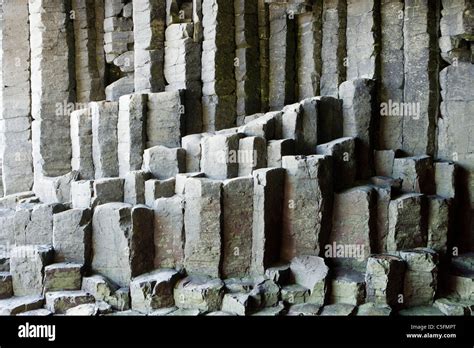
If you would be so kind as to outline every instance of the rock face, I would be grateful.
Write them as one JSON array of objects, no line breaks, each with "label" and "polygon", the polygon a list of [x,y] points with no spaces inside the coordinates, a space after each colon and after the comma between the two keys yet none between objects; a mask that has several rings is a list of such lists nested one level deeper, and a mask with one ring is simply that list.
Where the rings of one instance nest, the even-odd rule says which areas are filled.
[{"label": "rock face", "polygon": [[178,272],[171,270],[159,270],[146,274],[142,275],[133,279],[131,283],[130,288],[132,303],[132,309],[144,313],[148,313],[155,309],[156,309],[174,306],[173,291],[175,284],[179,278]]},{"label": "rock face", "polygon": [[365,280],[366,281],[367,301],[377,304],[384,304],[392,306],[398,306],[401,304],[400,297],[403,293],[403,282],[406,266],[402,259],[398,257],[390,255],[374,255],[368,258]]},{"label": "rock face", "polygon": [[220,264],[222,255],[221,222],[221,182],[207,179],[191,178],[186,181],[186,193],[185,195],[186,203],[184,219],[186,235],[185,254],[184,264],[186,269],[190,272],[200,273],[214,277],[218,277],[220,273]]},{"label": "rock face", "polygon": [[184,215],[185,202],[183,198],[179,196],[175,196],[168,198],[160,198],[154,202],[154,243],[155,247],[154,258],[154,264],[155,268],[175,268],[179,269],[183,267],[184,263],[184,246],[185,242]]},{"label": "rock face", "polygon": [[148,315],[159,316],[242,315],[472,315],[474,295],[474,144],[472,140],[474,105],[474,4],[468,0],[0,0],[0,315]]},{"label": "rock face", "polygon": [[54,216],[53,241],[53,245],[55,252],[55,261],[60,262],[77,262],[86,266],[90,265],[92,257],[92,251],[91,247],[92,241],[92,213],[90,209],[72,209]]},{"label": "rock face", "polygon": [[251,267],[252,251],[252,236],[254,204],[254,182],[252,177],[247,177],[243,178],[231,179],[223,182],[222,192],[223,218],[222,237],[223,251],[222,274],[224,278],[237,277],[241,277],[249,275]]},{"label": "rock face", "polygon": [[322,258],[315,256],[299,256],[292,260],[290,265],[290,269],[295,282],[296,283],[309,289],[309,299],[311,303],[322,304],[324,303],[326,294],[326,279],[329,269]]},{"label": "rock face", "polygon": [[319,255],[320,247],[324,242],[327,232],[324,227],[330,214],[330,205],[331,199],[330,194],[332,181],[331,176],[331,163],[330,158],[323,156],[300,157],[296,156],[285,156],[282,161],[282,166],[286,171],[284,194],[283,214],[282,247],[281,256],[283,260],[288,261],[300,254]]},{"label": "rock face", "polygon": [[407,268],[404,279],[404,305],[408,307],[412,307],[428,305],[432,305],[437,288],[438,274],[438,256],[433,250],[427,249],[416,249],[409,251],[402,251],[399,253],[401,258],[407,263]]},{"label": "rock face", "polygon": [[[370,186],[360,186],[335,195],[334,200],[332,228],[329,238],[329,243],[325,248],[325,255],[330,258],[333,263],[339,265],[349,265],[353,268],[360,269],[365,269],[365,261],[372,252],[375,227],[375,197],[374,192]],[[343,247],[344,251],[340,252],[338,245]]]},{"label": "rock face", "polygon": [[153,211],[143,206],[132,207],[131,205],[120,203],[111,203],[98,207],[95,211],[93,221],[93,226],[94,232],[92,238],[92,246],[94,253],[92,264],[92,269],[104,275],[114,282],[121,286],[127,286],[131,278],[139,275],[151,269],[153,265]]},{"label": "rock face", "polygon": [[13,249],[10,256],[10,268],[12,276],[13,286],[13,291],[16,296],[20,296],[41,295],[43,292],[43,282],[45,267],[53,262],[53,250],[51,246],[20,246]]}]

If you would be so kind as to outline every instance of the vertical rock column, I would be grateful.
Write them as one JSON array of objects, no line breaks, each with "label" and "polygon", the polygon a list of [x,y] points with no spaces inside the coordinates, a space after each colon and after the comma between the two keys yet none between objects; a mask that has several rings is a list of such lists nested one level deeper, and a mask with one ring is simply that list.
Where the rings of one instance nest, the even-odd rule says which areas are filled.
[{"label": "vertical rock column", "polygon": [[193,39],[195,26],[191,23],[184,23],[182,24],[172,24],[167,27],[166,32],[164,73],[168,86],[166,86],[166,91],[186,90],[185,97],[185,111],[187,111],[186,124],[186,134],[193,134],[202,132],[202,94],[201,71],[201,51],[202,47],[201,42]]},{"label": "vertical rock column", "polygon": [[298,39],[297,44],[297,55],[298,59],[297,70],[298,92],[298,99],[310,98],[319,95],[322,64],[321,56],[322,40],[322,1],[314,2],[312,10],[297,16]]},{"label": "vertical rock column", "polygon": [[131,279],[149,271],[153,268],[153,257],[154,253],[153,240],[153,211],[147,207],[141,206],[132,207],[131,205],[120,203],[109,203],[96,208],[93,218],[92,248],[94,252],[92,266],[93,270],[105,276],[112,281],[122,287],[128,286]]},{"label": "vertical rock column", "polygon": [[439,65],[439,50],[437,40],[439,25],[439,0],[406,0],[405,5],[404,38],[405,73],[404,92],[404,103],[410,103],[419,112],[403,115],[403,138],[402,149],[410,155],[433,154],[435,150],[436,128],[439,106],[439,83],[438,79]]},{"label": "vertical rock column", "polygon": [[0,103],[1,107],[0,114],[0,140],[2,141],[0,157],[3,161],[2,167],[4,192],[6,195],[31,190],[33,178],[31,131],[30,68],[30,46],[28,22],[28,3],[24,1],[7,1],[3,3],[3,15],[1,37],[2,46],[1,75]]},{"label": "vertical rock column", "polygon": [[78,172],[82,180],[89,180],[94,179],[95,173],[92,152],[92,145],[93,141],[92,130],[92,119],[89,107],[88,108],[75,111],[71,113],[71,132],[72,154],[71,164],[73,170]]},{"label": "vertical rock column", "polygon": [[117,130],[118,148],[118,158],[119,174],[122,178],[129,172],[141,169],[143,156],[146,144],[146,127],[147,95],[139,94],[121,96],[119,103]]},{"label": "vertical rock column", "polygon": [[[403,34],[404,12],[404,4],[402,0],[383,0],[381,3],[381,38],[380,69],[381,73],[380,98],[381,103],[386,103],[393,102],[397,104],[403,102],[404,69]],[[403,118],[399,116],[392,116],[386,115],[380,117],[380,132],[378,141],[379,145],[382,149],[399,149],[402,147],[403,125]]]},{"label": "vertical rock column", "polygon": [[270,58],[269,97],[269,106],[271,110],[279,110],[290,103],[294,102],[295,97],[296,57],[296,22],[294,14],[290,15],[287,12],[286,4],[280,3],[271,3],[269,8],[270,14],[270,40],[269,44],[271,53]]},{"label": "vertical rock column", "polygon": [[287,156],[282,159],[282,167],[287,170],[284,189],[282,243],[281,258],[287,262],[299,255],[319,255],[320,247],[325,241],[329,232],[326,228],[331,219],[332,165],[331,159],[326,156],[311,156],[307,157]]},{"label": "vertical rock column", "polygon": [[399,252],[400,257],[406,262],[407,266],[404,281],[404,305],[408,307],[423,306],[428,306],[432,305],[437,290],[438,278],[438,255],[432,249],[420,249]]},{"label": "vertical rock column", "polygon": [[117,177],[119,173],[118,154],[117,126],[118,120],[119,106],[119,102],[91,102],[92,122],[92,133],[93,137],[92,146],[92,153],[96,179],[105,178]]},{"label": "vertical rock column", "polygon": [[458,218],[460,224],[461,232],[456,243],[465,250],[471,250],[474,246],[474,163],[473,159],[474,147],[473,135],[474,127],[472,116],[472,111],[474,107],[474,97],[472,91],[472,87],[474,83],[474,64],[460,62],[456,65],[452,65],[442,70],[440,74],[442,103],[441,110],[442,117],[439,122],[438,149],[438,157],[447,160],[454,160],[458,166],[456,194],[460,204],[464,207]]},{"label": "vertical rock column", "polygon": [[375,79],[378,74],[379,52],[379,34],[377,26],[379,22],[379,1],[373,0],[360,1],[358,0],[347,0],[347,28],[346,32],[347,44],[347,80],[359,78],[364,78]]},{"label": "vertical rock column", "polygon": [[253,172],[254,184],[254,195],[253,200],[254,204],[253,225],[252,248],[252,259],[251,272],[254,274],[264,274],[265,270],[279,260],[280,255],[281,235],[281,224],[283,197],[284,197],[283,189],[285,178],[285,172],[282,168],[259,169]]},{"label": "vertical rock column", "polygon": [[234,36],[229,34],[235,32],[234,21],[235,23],[234,5],[232,1],[224,0],[203,0],[202,6],[203,18],[203,33],[202,70],[203,92],[203,130],[209,131],[230,128],[236,125],[236,104],[235,87],[236,89],[234,68],[235,58],[235,41]]},{"label": "vertical rock column", "polygon": [[269,102],[269,39],[270,35],[269,16],[269,6],[265,0],[258,0],[258,22],[259,30],[259,54],[260,76],[261,87],[260,91],[261,101],[261,111],[264,112],[268,110]]},{"label": "vertical rock column", "polygon": [[73,20],[74,27],[75,47],[76,90],[78,102],[85,102],[97,100],[103,100],[105,96],[103,83],[100,76],[97,50],[97,43],[95,5],[94,7],[95,0],[72,0]]},{"label": "vertical rock column", "polygon": [[346,4],[346,0],[324,0],[323,5],[323,27],[322,58],[321,94],[321,95],[337,97],[339,84],[346,80],[346,66],[345,62],[346,56],[346,15],[347,11]]},{"label": "vertical rock column", "polygon": [[214,277],[219,277],[220,272],[221,252],[221,194],[222,182],[207,179],[191,178],[186,181],[185,188],[185,213],[184,217],[185,229],[185,240],[186,238],[184,264],[187,271],[191,273],[199,273]]},{"label": "vertical rock column", "polygon": [[166,2],[162,0],[133,0],[133,13],[135,52],[135,92],[159,92],[163,91],[165,85],[163,72],[164,54],[165,27],[166,23]]},{"label": "vertical rock column", "polygon": [[339,89],[340,98],[343,100],[343,135],[346,137],[352,137],[357,138],[356,147],[357,168],[358,178],[366,178],[370,177],[373,171],[372,154],[372,145],[375,132],[374,133],[375,111],[374,107],[375,89],[375,84],[374,80],[368,79],[357,79],[342,83]]},{"label": "vertical rock column", "polygon": [[55,177],[63,175],[69,172],[71,168],[71,154],[70,121],[66,108],[58,107],[74,100],[74,80],[71,71],[74,58],[71,54],[70,30],[68,12],[65,1],[29,0],[30,20],[32,116],[34,120],[32,126],[32,137],[35,180],[45,176]]},{"label": "vertical rock column", "polygon": [[223,231],[222,235],[223,251],[222,276],[226,278],[235,277],[243,277],[249,275],[251,265],[252,247],[253,206],[253,199],[254,183],[252,177],[243,177],[224,181],[222,193],[223,215]]},{"label": "vertical rock column", "polygon": [[237,103],[236,108],[237,116],[244,116],[254,114],[261,111],[260,94],[259,48],[258,29],[258,3],[254,0],[234,0],[235,14],[235,26],[236,56],[237,60],[235,63],[236,89]]}]

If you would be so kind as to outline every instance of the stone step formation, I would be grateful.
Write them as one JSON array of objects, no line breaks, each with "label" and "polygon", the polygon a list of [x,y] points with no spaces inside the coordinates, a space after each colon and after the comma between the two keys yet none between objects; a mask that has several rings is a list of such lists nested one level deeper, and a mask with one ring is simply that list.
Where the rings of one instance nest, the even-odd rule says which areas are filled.
[{"label": "stone step formation", "polygon": [[472,3],[468,1],[429,1],[295,0],[93,0],[1,0],[1,175],[4,197],[0,199],[0,315],[215,315],[263,316],[294,315],[474,315],[474,232],[469,224],[474,200],[472,146],[470,139],[474,79]]}]

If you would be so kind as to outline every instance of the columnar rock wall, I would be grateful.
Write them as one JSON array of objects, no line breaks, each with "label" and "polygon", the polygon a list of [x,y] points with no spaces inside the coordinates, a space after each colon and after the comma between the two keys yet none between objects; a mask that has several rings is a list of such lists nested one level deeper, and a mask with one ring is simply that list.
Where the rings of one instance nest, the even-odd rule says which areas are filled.
[{"label": "columnar rock wall", "polygon": [[2,77],[1,104],[2,110],[0,118],[2,124],[0,128],[2,144],[2,151],[0,156],[3,161],[3,189],[5,194],[31,190],[33,182],[33,175],[31,133],[31,107],[30,42],[29,27],[24,24],[28,22],[28,4],[24,2],[7,1],[3,4],[2,27]]},{"label": "columnar rock wall", "polygon": [[81,0],[2,0],[1,30],[1,109],[0,122],[4,195],[0,202],[0,292],[0,315],[36,310],[44,314],[84,314],[225,315],[353,315],[472,314],[474,286],[473,252],[474,168],[471,129],[474,98],[471,91],[474,84],[472,5],[469,1],[359,0],[234,0]]}]

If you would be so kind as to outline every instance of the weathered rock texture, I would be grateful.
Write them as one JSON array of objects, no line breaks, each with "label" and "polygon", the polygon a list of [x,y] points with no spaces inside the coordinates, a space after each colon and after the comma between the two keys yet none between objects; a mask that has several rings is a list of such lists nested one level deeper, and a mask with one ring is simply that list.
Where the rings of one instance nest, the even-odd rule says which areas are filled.
[{"label": "weathered rock texture", "polygon": [[355,315],[472,314],[474,283],[474,163],[473,158],[474,6],[469,0],[0,0],[0,314],[59,315],[145,314],[150,315]]}]

